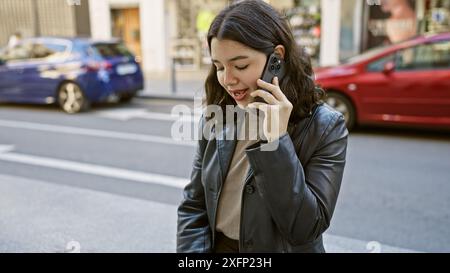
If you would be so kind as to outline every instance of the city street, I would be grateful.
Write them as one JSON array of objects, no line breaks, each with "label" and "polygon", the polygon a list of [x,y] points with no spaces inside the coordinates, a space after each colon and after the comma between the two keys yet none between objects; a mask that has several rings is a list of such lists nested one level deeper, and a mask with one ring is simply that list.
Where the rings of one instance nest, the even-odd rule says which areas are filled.
[{"label": "city street", "polygon": [[[174,119],[170,114],[174,105],[183,104],[193,109],[193,101],[138,98],[128,105],[96,105],[90,112],[73,115],[65,114],[55,106],[43,106],[0,104],[0,252],[174,252],[176,241],[176,208],[182,198],[182,187],[188,183],[196,142],[175,140],[170,136]],[[330,252],[450,252],[450,133],[417,130],[370,128],[363,128],[350,133],[345,173],[338,204],[330,227],[325,236],[326,249]]]}]

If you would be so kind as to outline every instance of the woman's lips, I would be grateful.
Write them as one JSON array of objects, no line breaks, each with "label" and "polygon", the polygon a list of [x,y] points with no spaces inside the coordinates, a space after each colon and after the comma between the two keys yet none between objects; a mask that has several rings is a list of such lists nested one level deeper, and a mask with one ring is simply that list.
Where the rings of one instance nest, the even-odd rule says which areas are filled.
[{"label": "woman's lips", "polygon": [[241,101],[245,99],[247,95],[248,87],[247,89],[235,90],[231,91],[230,89],[229,93],[230,92],[232,97],[237,101]]}]

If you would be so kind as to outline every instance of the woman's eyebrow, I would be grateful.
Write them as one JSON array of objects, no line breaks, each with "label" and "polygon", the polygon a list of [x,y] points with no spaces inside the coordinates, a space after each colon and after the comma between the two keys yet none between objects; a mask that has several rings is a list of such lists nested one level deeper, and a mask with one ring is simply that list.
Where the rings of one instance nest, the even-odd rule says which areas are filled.
[{"label": "woman's eyebrow", "polygon": [[[236,61],[237,60],[249,58],[248,56],[238,56],[234,57],[228,60],[228,62]],[[212,59],[212,62],[215,63],[220,63],[218,60]]]}]

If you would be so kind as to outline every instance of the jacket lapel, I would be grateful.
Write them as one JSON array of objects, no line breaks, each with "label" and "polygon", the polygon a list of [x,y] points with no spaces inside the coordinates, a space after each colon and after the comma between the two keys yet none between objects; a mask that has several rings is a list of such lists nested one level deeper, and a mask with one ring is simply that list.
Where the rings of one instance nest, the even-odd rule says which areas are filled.
[{"label": "jacket lapel", "polygon": [[[225,124],[222,132],[217,132],[216,139],[219,162],[221,178],[219,189],[223,184],[227,173],[234,153],[237,141],[236,140],[237,133],[236,132],[236,125],[229,125]],[[230,136],[233,136],[231,140]],[[227,138],[228,135],[228,140]]]}]

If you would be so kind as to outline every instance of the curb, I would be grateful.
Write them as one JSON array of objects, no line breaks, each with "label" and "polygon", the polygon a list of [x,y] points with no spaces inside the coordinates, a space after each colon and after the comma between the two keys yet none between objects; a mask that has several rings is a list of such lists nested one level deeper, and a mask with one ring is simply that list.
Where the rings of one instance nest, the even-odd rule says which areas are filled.
[{"label": "curb", "polygon": [[136,94],[136,97],[146,99],[157,99],[172,100],[193,101],[194,101],[195,95],[195,94],[187,92],[178,93],[164,92],[150,92],[147,90],[143,91]]},{"label": "curb", "polygon": [[136,95],[137,98],[150,99],[159,99],[170,100],[174,100],[193,101],[194,99],[193,97],[187,96],[168,95]]}]

